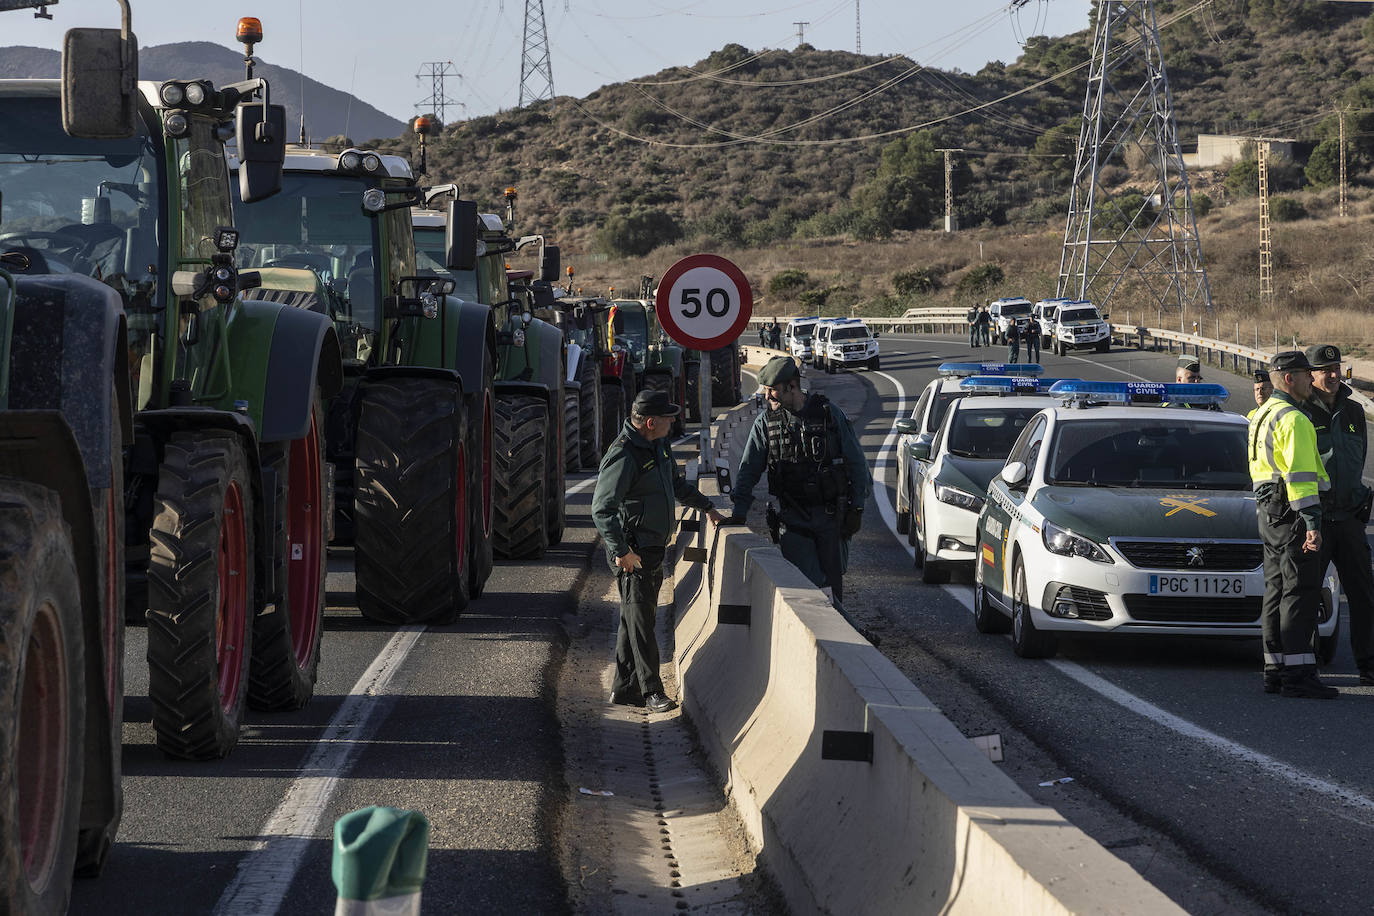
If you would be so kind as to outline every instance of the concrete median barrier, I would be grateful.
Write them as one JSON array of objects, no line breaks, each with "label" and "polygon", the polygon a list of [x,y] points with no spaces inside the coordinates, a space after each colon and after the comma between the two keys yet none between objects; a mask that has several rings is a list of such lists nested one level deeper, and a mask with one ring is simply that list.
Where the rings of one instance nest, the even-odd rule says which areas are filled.
[{"label": "concrete median barrier", "polygon": [[[709,551],[706,563],[679,560],[674,570],[675,632],[682,702],[744,820],[751,841],[796,913],[1170,913],[1183,912],[1158,890],[1051,809],[1036,803],[951,724],[893,664],[860,636],[766,539],[740,527],[702,527],[683,536]],[[747,426],[751,407],[736,408],[740,422],[718,421],[716,432],[728,437]]]}]

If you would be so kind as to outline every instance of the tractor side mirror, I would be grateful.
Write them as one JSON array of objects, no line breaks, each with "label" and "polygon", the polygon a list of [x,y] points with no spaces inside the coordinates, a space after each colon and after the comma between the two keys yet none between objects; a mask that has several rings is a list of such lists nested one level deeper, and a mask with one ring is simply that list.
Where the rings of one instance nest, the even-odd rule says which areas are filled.
[{"label": "tractor side mirror", "polygon": [[114,139],[134,136],[137,128],[138,73],[136,37],[130,31],[126,37],[120,29],[76,28],[67,31],[63,42],[61,99],[63,128],[70,136],[94,139]]},{"label": "tractor side mirror", "polygon": [[236,107],[236,141],[240,159],[239,172],[240,192],[243,202],[250,203],[268,198],[281,190],[286,141],[285,106],[269,105],[259,102],[245,102]]},{"label": "tractor side mirror", "polygon": [[476,266],[478,240],[477,235],[478,214],[476,201],[454,199],[448,202],[445,241],[445,267],[451,270],[473,270]]},{"label": "tractor side mirror", "polygon": [[544,245],[540,271],[540,279],[550,282],[557,282],[560,278],[561,259],[560,246]]}]

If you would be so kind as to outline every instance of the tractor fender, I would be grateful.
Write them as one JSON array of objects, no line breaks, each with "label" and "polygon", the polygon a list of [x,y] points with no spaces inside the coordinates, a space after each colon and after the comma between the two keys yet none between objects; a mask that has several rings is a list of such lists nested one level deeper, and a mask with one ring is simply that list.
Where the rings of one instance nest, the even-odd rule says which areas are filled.
[{"label": "tractor fender", "polygon": [[562,332],[555,326],[536,318],[531,320],[526,329],[526,348],[537,354],[534,363],[535,371],[531,380],[545,386],[552,391],[561,392],[564,378],[563,339]]},{"label": "tractor fender", "polygon": [[453,345],[456,369],[461,379],[465,393],[477,393],[483,389],[488,367],[494,372],[496,345],[496,330],[493,310],[489,305],[448,297],[450,320],[456,319],[456,339]]},{"label": "tractor fender", "polygon": [[113,378],[126,446],[131,443],[133,426],[126,321],[122,298],[111,287],[82,275],[15,276],[16,298],[9,358],[9,406],[14,409],[57,410],[63,414],[79,447],[89,488],[109,487],[110,473],[110,412],[107,398],[96,393],[106,391]]},{"label": "tractor fender", "polygon": [[261,401],[262,409],[260,440],[264,442],[288,441],[301,438],[308,433],[315,388],[318,386],[324,399],[329,400],[342,390],[343,374],[341,349],[332,322],[324,315],[305,309],[281,308],[274,323]]},{"label": "tractor fender", "polygon": [[511,396],[526,395],[548,400],[551,395],[549,386],[532,382],[518,381],[497,381],[494,387],[498,396]]},{"label": "tractor fender", "polygon": [[457,387],[461,396],[465,389],[460,375],[457,370],[418,366],[381,366],[367,369],[364,376],[363,385],[372,380],[387,380],[411,377],[416,378],[428,378],[452,381]]}]

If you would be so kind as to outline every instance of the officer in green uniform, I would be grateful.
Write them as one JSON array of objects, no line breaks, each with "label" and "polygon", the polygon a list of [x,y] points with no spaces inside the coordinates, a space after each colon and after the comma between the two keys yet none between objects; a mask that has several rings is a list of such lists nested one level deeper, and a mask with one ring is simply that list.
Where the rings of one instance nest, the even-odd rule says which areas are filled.
[{"label": "officer in green uniform", "polygon": [[1203,379],[1200,370],[1200,358],[1195,355],[1184,354],[1178,357],[1176,364],[1176,383],[1200,383]]},{"label": "officer in green uniform", "polygon": [[1315,429],[1301,407],[1312,392],[1311,365],[1303,352],[1293,350],[1277,353],[1270,363],[1270,377],[1276,391],[1251,418],[1248,434],[1248,460],[1255,493],[1259,529],[1264,548],[1265,597],[1262,624],[1265,692],[1300,698],[1335,698],[1340,692],[1323,684],[1317,676],[1315,646],[1322,571],[1322,509],[1320,494],[1330,483],[1318,451]]},{"label": "officer in green uniform", "polygon": [[755,421],[745,446],[731,496],[734,506],[733,521],[742,521],[754,499],[753,492],[766,468],[769,494],[779,500],[775,522],[770,504],[770,526],[784,556],[821,589],[828,589],[836,607],[842,608],[843,592],[842,577],[847,565],[849,541],[860,528],[865,498],[873,484],[867,463],[847,416],[822,395],[802,393],[799,371],[793,359],[776,357],[764,366],[758,377],[769,406]]},{"label": "officer in green uniform", "polygon": [[611,702],[622,705],[644,705],[656,713],[672,709],[675,704],[665,694],[659,672],[660,658],[655,635],[656,611],[666,545],[675,523],[675,500],[704,512],[717,526],[726,520],[703,494],[680,474],[666,439],[680,410],[663,390],[647,389],[636,395],[629,419],[602,458],[592,504],[592,516],[618,580],[621,605]]},{"label": "officer in green uniform", "polygon": [[1307,348],[1305,355],[1312,366],[1313,392],[1303,406],[1315,429],[1318,450],[1330,480],[1330,488],[1321,494],[1322,518],[1321,570],[1334,563],[1349,605],[1351,643],[1361,685],[1374,686],[1374,574],[1371,570],[1371,553],[1365,529],[1370,517],[1372,490],[1362,482],[1367,450],[1367,430],[1363,408],[1350,398],[1351,389],[1341,381],[1341,352],[1336,346],[1327,344]]}]

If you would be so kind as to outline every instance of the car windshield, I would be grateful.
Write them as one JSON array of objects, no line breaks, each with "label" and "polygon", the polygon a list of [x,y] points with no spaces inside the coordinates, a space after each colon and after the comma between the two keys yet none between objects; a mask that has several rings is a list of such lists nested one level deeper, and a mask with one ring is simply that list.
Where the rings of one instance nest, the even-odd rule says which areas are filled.
[{"label": "car windshield", "polygon": [[1032,311],[1032,306],[1028,303],[1013,303],[1011,304],[1003,304],[1000,308],[1000,312],[1002,316],[1011,317],[1025,317],[1030,315]]},{"label": "car windshield", "polygon": [[841,327],[833,329],[830,334],[830,340],[855,339],[864,339],[870,336],[866,327],[858,326],[860,327]]},{"label": "car windshield", "polygon": [[795,324],[790,328],[790,333],[793,338],[805,341],[811,341],[815,327],[815,322],[801,324]]},{"label": "car windshield", "polygon": [[[1246,426],[1163,416],[1142,422],[1138,419],[1075,419],[1058,423],[1047,472],[1047,482],[1058,485],[1245,490],[1252,488],[1246,457]],[[1176,413],[1166,408],[1159,408],[1162,414]]]},{"label": "car windshield", "polygon": [[1059,316],[1059,320],[1064,322],[1083,321],[1092,321],[1099,320],[1099,316],[1095,309],[1074,309],[1062,312]]},{"label": "car windshield", "polygon": [[417,272],[422,275],[447,276],[455,279],[456,285],[453,295],[466,301],[475,302],[480,301],[476,269],[466,270],[450,270],[445,265],[446,228],[441,227],[413,227],[416,250]]},{"label": "car windshield", "polygon": [[1048,320],[1055,318],[1057,310],[1057,308],[1053,306],[1045,306],[1042,310],[1042,317]]},{"label": "car windshield", "polygon": [[960,410],[950,416],[950,427],[946,432],[948,452],[961,457],[1004,460],[1029,420],[1042,407],[1000,407],[993,409]]}]

